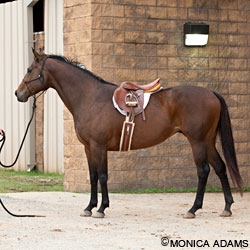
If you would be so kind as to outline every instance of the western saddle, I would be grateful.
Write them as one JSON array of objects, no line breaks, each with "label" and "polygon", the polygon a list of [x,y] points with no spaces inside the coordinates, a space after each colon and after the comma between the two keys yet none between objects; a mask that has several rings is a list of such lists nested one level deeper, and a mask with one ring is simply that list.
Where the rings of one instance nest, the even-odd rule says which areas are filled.
[{"label": "western saddle", "polygon": [[144,93],[153,93],[159,90],[161,86],[160,85],[160,77],[154,81],[148,84],[144,85],[137,85],[130,82],[123,82],[115,91],[113,97],[119,108],[126,112],[126,118],[123,125],[122,134],[120,142],[120,151],[126,151],[130,150],[132,139],[133,132],[135,124],[134,121],[134,117],[139,114],[142,113],[143,120],[147,120],[146,119],[144,108]]}]

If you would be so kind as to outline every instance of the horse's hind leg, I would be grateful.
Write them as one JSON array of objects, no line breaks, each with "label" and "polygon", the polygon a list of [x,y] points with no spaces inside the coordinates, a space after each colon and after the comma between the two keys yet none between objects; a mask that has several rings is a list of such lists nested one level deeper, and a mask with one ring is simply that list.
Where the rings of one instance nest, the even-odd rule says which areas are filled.
[{"label": "horse's hind leg", "polygon": [[108,177],[107,168],[107,162],[106,165],[104,167],[100,168],[98,172],[99,180],[101,187],[102,196],[102,200],[100,208],[98,209],[96,213],[93,217],[98,218],[103,218],[105,216],[104,211],[107,207],[109,207],[108,187],[107,186]]},{"label": "horse's hind leg", "polygon": [[208,160],[209,162],[213,167],[215,171],[221,182],[224,194],[225,202],[225,208],[221,215],[221,216],[226,217],[233,215],[230,209],[233,202],[234,202],[233,199],[229,183],[228,178],[226,172],[226,167],[224,162],[221,158],[215,147],[216,146],[211,146],[208,151]]},{"label": "horse's hind leg", "polygon": [[203,200],[206,186],[207,180],[210,170],[210,168],[207,159],[207,149],[205,143],[201,142],[197,142],[195,143],[191,143],[193,154],[194,160],[197,167],[198,181],[198,187],[195,200],[193,205],[192,207],[184,217],[185,218],[193,218],[195,217],[195,213],[198,209],[202,208]]}]

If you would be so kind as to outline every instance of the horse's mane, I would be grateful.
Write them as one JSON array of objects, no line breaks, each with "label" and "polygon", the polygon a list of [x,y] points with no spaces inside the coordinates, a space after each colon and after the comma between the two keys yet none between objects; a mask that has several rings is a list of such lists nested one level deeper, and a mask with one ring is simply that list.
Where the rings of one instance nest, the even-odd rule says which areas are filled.
[{"label": "horse's mane", "polygon": [[115,84],[106,81],[100,77],[96,75],[90,71],[86,69],[81,67],[81,63],[77,61],[77,60],[62,56],[58,55],[55,55],[51,54],[53,55],[48,55],[49,58],[55,59],[61,61],[74,67],[80,70],[97,80],[104,84],[108,84],[115,85]]}]

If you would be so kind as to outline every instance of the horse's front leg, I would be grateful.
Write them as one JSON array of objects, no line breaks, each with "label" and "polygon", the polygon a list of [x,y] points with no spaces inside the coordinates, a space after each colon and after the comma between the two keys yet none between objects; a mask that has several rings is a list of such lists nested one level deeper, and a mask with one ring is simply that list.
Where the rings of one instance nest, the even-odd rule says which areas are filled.
[{"label": "horse's front leg", "polygon": [[85,149],[85,150],[88,162],[90,179],[91,187],[91,195],[89,205],[86,207],[81,215],[81,216],[86,217],[90,217],[92,214],[92,209],[95,207],[97,207],[98,199],[97,193],[98,189],[98,178],[97,167],[93,161],[91,156],[90,151],[86,146]]},{"label": "horse's front leg", "polygon": [[[107,183],[108,178],[107,161],[107,150],[95,145],[96,146],[87,147],[86,150],[85,149],[88,160],[90,174],[91,186],[91,197],[90,202],[88,206],[84,211],[82,215],[85,216],[91,216],[97,218],[102,218],[105,216],[104,212],[105,208],[109,207],[109,201]],[[97,212],[92,215],[92,211],[91,213],[92,208],[97,206],[97,184],[98,178],[101,186],[102,198],[102,202],[100,207],[97,211]]]}]

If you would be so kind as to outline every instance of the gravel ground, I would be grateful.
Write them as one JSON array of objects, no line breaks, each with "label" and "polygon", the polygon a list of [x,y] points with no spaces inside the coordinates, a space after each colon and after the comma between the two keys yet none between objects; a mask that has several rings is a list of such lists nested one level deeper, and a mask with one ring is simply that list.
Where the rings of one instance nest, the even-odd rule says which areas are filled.
[{"label": "gravel ground", "polygon": [[[214,243],[225,244],[235,240],[244,244],[245,249],[250,249],[250,193],[245,193],[242,199],[238,193],[233,194],[236,203],[232,205],[233,217],[224,218],[219,216],[224,207],[224,199],[222,193],[206,193],[205,196],[203,209],[198,211],[195,219],[183,219],[183,216],[191,206],[195,197],[195,193],[133,194],[110,194],[111,207],[106,209],[106,215],[104,219],[99,219],[78,216],[87,205],[89,200],[89,194],[79,194],[64,192],[53,192],[49,193],[24,193],[2,194],[0,196],[8,209],[15,213],[23,214],[27,213],[45,215],[45,218],[17,218],[9,216],[1,207],[0,212],[0,250],[19,250],[26,249],[45,250],[49,249],[56,250],[101,249],[109,250],[117,249],[200,249],[199,245],[203,245],[203,249],[242,249],[238,247],[219,247]],[[166,237],[171,241],[180,243],[179,247],[171,245],[165,247],[161,245],[161,237]],[[184,245],[188,241],[196,242],[196,247]],[[164,243],[168,240],[164,238]]]}]

